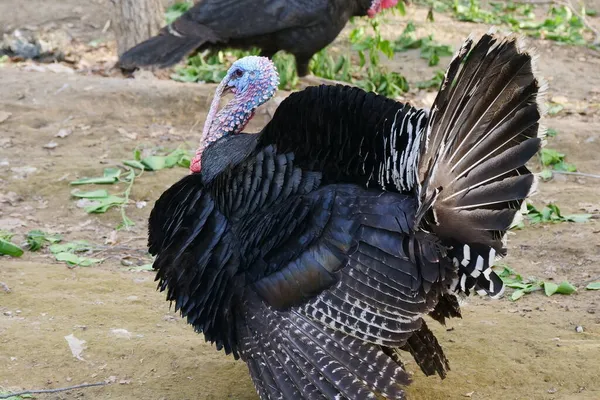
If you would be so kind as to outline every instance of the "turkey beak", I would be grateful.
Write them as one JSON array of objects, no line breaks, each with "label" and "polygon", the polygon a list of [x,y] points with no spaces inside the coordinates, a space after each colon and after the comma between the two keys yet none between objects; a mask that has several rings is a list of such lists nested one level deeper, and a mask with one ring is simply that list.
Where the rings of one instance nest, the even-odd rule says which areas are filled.
[{"label": "turkey beak", "polygon": [[223,90],[223,95],[225,95],[229,93],[231,93],[235,94],[235,86],[232,84],[231,79],[230,77],[227,77],[227,80]]}]

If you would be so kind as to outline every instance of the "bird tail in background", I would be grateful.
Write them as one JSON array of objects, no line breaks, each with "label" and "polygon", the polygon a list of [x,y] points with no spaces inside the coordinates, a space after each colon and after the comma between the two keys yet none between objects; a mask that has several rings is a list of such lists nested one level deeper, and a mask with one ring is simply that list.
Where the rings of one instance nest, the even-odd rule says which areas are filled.
[{"label": "bird tail in background", "polygon": [[123,69],[130,70],[143,66],[156,66],[160,68],[165,68],[174,65],[206,43],[216,43],[219,41],[213,30],[187,19],[184,15],[169,25],[161,29],[159,34],[137,45],[123,53],[119,59],[118,66]]},{"label": "bird tail in background", "polygon": [[420,204],[416,220],[417,227],[432,232],[454,247],[450,254],[459,270],[459,281],[453,289],[468,294],[472,290],[498,298],[504,290],[502,282],[492,269],[496,254],[504,256],[506,232],[521,213],[526,198],[534,192],[536,185],[535,176],[524,166],[538,151],[542,145],[540,119],[544,112],[542,97],[546,85],[535,74],[534,57],[516,36],[501,36],[491,31],[473,45],[473,39],[467,40],[451,62],[432,108],[428,124],[426,140],[422,141],[418,171],[418,185]]}]

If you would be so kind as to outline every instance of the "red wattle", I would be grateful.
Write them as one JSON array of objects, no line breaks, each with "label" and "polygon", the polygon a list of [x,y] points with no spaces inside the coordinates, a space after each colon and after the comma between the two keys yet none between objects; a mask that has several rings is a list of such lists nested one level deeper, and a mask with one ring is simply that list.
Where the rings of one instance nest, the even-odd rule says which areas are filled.
[{"label": "red wattle", "polygon": [[201,154],[196,154],[196,155],[191,161],[190,168],[190,173],[199,173],[201,170]]}]

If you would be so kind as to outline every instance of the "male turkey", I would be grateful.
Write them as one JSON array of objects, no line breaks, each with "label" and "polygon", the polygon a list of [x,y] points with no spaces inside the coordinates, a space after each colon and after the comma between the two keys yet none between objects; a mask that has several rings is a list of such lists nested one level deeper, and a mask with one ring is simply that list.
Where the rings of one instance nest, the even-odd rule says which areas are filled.
[{"label": "male turkey", "polygon": [[[517,38],[486,34],[474,45],[469,38],[452,61],[430,112],[355,88],[336,86],[313,87],[291,95],[281,103],[270,123],[258,134],[240,133],[257,108],[274,94],[278,83],[275,68],[267,58],[249,57],[235,62],[218,88],[206,121],[200,145],[189,174],[165,192],[156,203],[149,220],[149,245],[161,290],[193,327],[218,348],[245,360],[261,399],[321,399],[404,398],[403,387],[411,381],[400,360],[401,350],[409,351],[425,374],[445,376],[449,362],[423,318],[426,314],[443,323],[445,318],[461,316],[456,296],[476,291],[496,297],[503,293],[502,282],[491,269],[496,254],[505,254],[505,234],[534,186],[534,177],[524,164],[540,149],[539,126],[542,85],[534,74],[532,57]],[[235,97],[218,112],[220,96],[229,89]]]},{"label": "male turkey", "polygon": [[189,54],[207,49],[217,50],[228,47],[245,49],[255,47],[260,48],[263,56],[271,57],[281,49],[295,55],[298,75],[302,77],[308,74],[308,64],[313,55],[331,43],[341,31],[352,16],[373,16],[381,10],[395,6],[398,0],[201,0],[171,24],[163,28],[159,34],[137,45],[120,56],[119,65],[122,69],[131,70],[141,66],[154,65],[163,68],[176,64]]}]

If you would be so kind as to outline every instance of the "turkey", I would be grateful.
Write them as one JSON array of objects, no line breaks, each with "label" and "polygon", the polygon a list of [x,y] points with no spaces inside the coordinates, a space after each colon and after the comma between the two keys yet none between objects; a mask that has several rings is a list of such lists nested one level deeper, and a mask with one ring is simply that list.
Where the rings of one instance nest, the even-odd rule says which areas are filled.
[{"label": "turkey", "polygon": [[201,0],[171,24],[163,28],[158,35],[133,47],[121,56],[118,65],[125,70],[132,70],[138,67],[154,65],[163,68],[171,66],[182,60],[186,55],[207,49],[216,50],[228,47],[245,49],[256,47],[261,49],[261,55],[271,57],[280,50],[285,50],[295,56],[298,75],[302,77],[308,75],[308,64],[313,55],[331,43],[341,31],[351,17],[368,15],[372,17],[381,10],[395,6],[398,0]]},{"label": "turkey", "polygon": [[[535,187],[534,176],[525,165],[542,145],[540,124],[543,84],[534,74],[533,57],[518,38],[490,32],[475,42],[469,38],[451,61],[431,110],[418,109],[360,89],[341,86],[310,87],[283,100],[269,124],[258,134],[241,133],[256,109],[276,93],[278,74],[269,59],[255,56],[237,60],[217,88],[190,173],[162,194],[149,218],[149,250],[153,255],[158,287],[188,322],[219,350],[245,361],[260,399],[351,399],[376,398],[403,399],[410,378],[402,363],[402,355],[409,352],[426,375],[446,376],[449,362],[423,318],[428,315],[442,324],[449,317],[460,317],[458,298],[476,292],[498,298],[503,292],[502,282],[491,268],[497,255],[506,254],[505,235]],[[235,96],[219,110],[221,96],[229,91]]]}]

